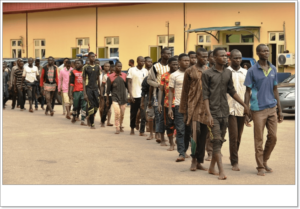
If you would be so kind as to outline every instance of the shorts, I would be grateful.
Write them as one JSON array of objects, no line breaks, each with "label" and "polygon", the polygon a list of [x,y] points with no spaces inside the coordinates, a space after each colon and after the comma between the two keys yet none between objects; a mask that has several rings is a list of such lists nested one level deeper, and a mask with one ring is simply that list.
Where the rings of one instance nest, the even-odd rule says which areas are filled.
[{"label": "shorts", "polygon": [[152,108],[149,108],[147,105],[146,114],[147,112],[147,117],[150,119],[154,119],[155,117],[154,110],[153,106]]},{"label": "shorts", "polygon": [[70,100],[69,99],[68,93],[62,93],[63,99],[65,104],[70,104]]}]

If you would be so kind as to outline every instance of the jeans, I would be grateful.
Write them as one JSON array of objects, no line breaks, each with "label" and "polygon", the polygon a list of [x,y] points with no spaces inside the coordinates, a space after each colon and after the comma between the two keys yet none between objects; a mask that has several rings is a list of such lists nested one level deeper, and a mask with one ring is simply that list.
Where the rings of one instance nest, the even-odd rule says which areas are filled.
[{"label": "jeans", "polygon": [[[196,134],[196,136],[192,136],[196,138],[196,146],[194,155],[193,153],[191,154],[192,158],[196,158],[198,163],[203,163],[205,154],[205,145],[206,143],[208,130],[207,125],[201,123],[197,121],[193,121],[192,129],[194,128],[196,129],[191,132]],[[192,150],[193,148],[193,142],[192,144]]]},{"label": "jeans", "polygon": [[136,119],[138,111],[140,108],[141,98],[134,98],[135,102],[133,103],[131,103],[130,112],[130,125],[131,129],[134,129],[136,126]]},{"label": "jeans", "polygon": [[185,156],[185,154],[189,146],[190,136],[190,127],[185,125],[184,120],[184,114],[180,113],[179,112],[179,106],[175,106],[174,110],[176,110],[173,112],[174,118],[175,128],[177,132],[176,138],[177,142],[177,150],[180,156],[186,157]]}]

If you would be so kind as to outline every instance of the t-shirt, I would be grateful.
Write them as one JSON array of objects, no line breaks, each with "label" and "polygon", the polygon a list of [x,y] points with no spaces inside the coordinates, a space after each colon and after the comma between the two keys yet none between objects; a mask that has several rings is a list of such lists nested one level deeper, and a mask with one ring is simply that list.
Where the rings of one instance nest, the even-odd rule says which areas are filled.
[{"label": "t-shirt", "polygon": [[154,65],[154,66],[156,73],[157,82],[160,83],[161,79],[161,77],[162,75],[170,70],[168,65],[163,65],[159,62]]},{"label": "t-shirt", "polygon": [[75,69],[71,71],[70,76],[70,86],[74,86],[73,92],[78,92],[83,91],[82,75],[82,71],[79,71]]},{"label": "t-shirt", "polygon": [[116,74],[117,73],[113,73],[109,75],[107,81],[107,93],[111,93],[112,97],[112,101],[116,102],[120,105],[123,105],[127,103],[127,99],[126,94],[127,82],[126,75],[125,73],[121,73],[118,77]]},{"label": "t-shirt", "polygon": [[32,67],[26,66],[25,65],[22,76],[25,77],[25,80],[31,83],[34,83],[32,82],[37,81],[36,76],[39,76],[38,68],[35,66]]},{"label": "t-shirt", "polygon": [[263,69],[261,67],[257,61],[248,71],[246,77],[244,84],[246,86],[250,88],[252,92],[251,96],[250,105],[251,110],[256,111],[265,110],[263,109],[275,107],[277,105],[277,101],[275,98],[273,91],[274,86],[278,85],[277,80],[277,76],[276,67],[269,62],[267,63],[270,67],[268,71],[268,73],[265,73]]},{"label": "t-shirt", "polygon": [[144,68],[141,69],[141,70],[136,67],[129,68],[127,78],[132,79],[132,94],[133,98],[141,98],[141,85],[145,77],[148,76],[148,70]]},{"label": "t-shirt", "polygon": [[[161,80],[160,85],[164,86],[165,95],[164,104],[165,107],[169,107],[168,97],[169,95],[169,85],[170,77],[171,73],[170,72],[166,72],[168,73],[164,73],[161,77]],[[172,107],[175,107],[174,103],[175,101],[175,97],[174,95],[172,103]]]},{"label": "t-shirt", "polygon": [[177,71],[171,74],[169,83],[169,87],[174,88],[175,94],[175,103],[174,101],[175,106],[180,105],[181,96],[183,83],[184,77],[184,71],[177,70]]},{"label": "t-shirt", "polygon": [[[105,85],[105,91],[104,96],[107,96],[106,89],[107,91],[107,79],[109,75],[109,73],[108,73],[104,75],[102,79],[102,83],[106,84]],[[111,94],[108,95],[111,96]]]},{"label": "t-shirt", "polygon": [[82,73],[83,77],[85,77],[85,83],[86,87],[90,89],[95,90],[98,88],[98,79],[100,75],[100,70],[99,65],[95,65],[93,66],[89,65],[85,65],[83,68],[83,72]]}]

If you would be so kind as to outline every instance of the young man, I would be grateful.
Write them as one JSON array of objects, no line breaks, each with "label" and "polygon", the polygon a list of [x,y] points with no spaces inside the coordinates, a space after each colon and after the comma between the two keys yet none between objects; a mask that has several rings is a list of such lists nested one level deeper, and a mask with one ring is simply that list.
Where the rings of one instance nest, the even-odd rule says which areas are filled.
[{"label": "young man", "polygon": [[3,63],[3,109],[5,109],[5,105],[8,100],[9,96],[8,88],[8,84],[7,84],[9,81],[9,74],[6,70],[7,65],[4,61]]},{"label": "young man", "polygon": [[22,75],[22,79],[21,83],[25,82],[25,88],[26,89],[30,107],[28,111],[33,113],[32,103],[35,98],[35,91],[36,85],[35,81],[38,81],[39,79],[39,75],[38,68],[35,66],[33,66],[33,58],[29,58],[28,61],[28,66],[25,67]]},{"label": "young man", "polygon": [[[207,126],[207,121],[205,109],[203,100],[202,87],[202,76],[207,67],[206,65],[208,57],[207,51],[203,48],[197,48],[197,63],[189,68],[185,72],[183,86],[183,91],[182,91],[180,107],[179,112],[184,114],[185,122],[186,126],[186,133],[191,124],[193,132],[191,143],[191,151],[192,161],[190,169],[192,171],[196,171],[197,169],[206,171],[207,169],[202,166],[204,160],[206,139],[208,131]],[[186,146],[190,145],[187,142]]]},{"label": "young man", "polygon": [[[177,146],[177,150],[179,154],[179,156],[176,160],[176,162],[180,162],[185,160],[186,156],[186,152],[190,140],[189,133],[187,138],[185,135],[185,131],[184,116],[183,114],[179,112],[179,108],[181,101],[181,97],[184,78],[185,71],[190,65],[190,60],[187,54],[180,54],[178,58],[178,62],[180,68],[170,76],[169,88],[168,104],[169,102],[168,111],[168,115],[171,120],[174,120],[175,127],[177,132],[176,136]],[[172,102],[174,95],[175,97],[174,105],[175,105],[174,109],[172,109]]]},{"label": "young man", "polygon": [[14,109],[16,104],[16,100],[17,102],[17,108],[19,108],[19,99],[17,99],[18,95],[17,94],[19,93],[15,92],[15,85],[14,83],[15,79],[14,74],[15,76],[15,72],[18,68],[18,62],[22,60],[22,59],[19,58],[16,62],[13,62],[17,64],[13,66],[11,72],[10,80],[9,91],[11,92],[12,98],[12,109]]},{"label": "young man", "polygon": [[[276,67],[268,61],[269,53],[269,49],[265,44],[261,44],[256,47],[256,52],[259,58],[258,62],[248,70],[244,84],[247,88],[245,98],[245,102],[248,107],[251,94],[251,112],[254,126],[255,153],[258,173],[256,174],[264,177],[265,171],[270,172],[274,171],[267,164],[268,161],[277,141],[277,123],[283,122],[283,117],[277,86],[277,76]],[[263,136],[265,127],[267,127],[268,133],[264,150],[263,147]],[[249,120],[248,116],[246,116],[246,124],[248,124]]]},{"label": "young man", "polygon": [[196,52],[192,51],[191,50],[188,54],[188,55],[190,59],[190,66],[192,66],[196,64],[197,63]]},{"label": "young man", "polygon": [[99,77],[101,72],[99,66],[95,64],[95,55],[93,52],[89,52],[88,57],[90,64],[86,64],[83,68],[83,73],[82,71],[83,79],[84,99],[87,101],[87,105],[89,121],[90,121],[91,129],[95,129],[94,118],[96,114],[97,110],[99,106],[99,102],[100,98],[103,95],[99,95],[99,92],[101,92],[100,85],[100,81]]},{"label": "young man", "polygon": [[130,68],[128,70],[133,67],[134,67],[134,60],[132,59],[130,59],[128,64]]},{"label": "young man", "polygon": [[[161,76],[161,82],[159,90],[158,101],[158,110],[161,115],[162,109],[163,107],[164,109],[164,114],[165,112],[164,119],[164,123],[166,127],[167,131],[167,135],[169,139],[170,147],[167,151],[173,151],[175,146],[173,139],[174,132],[175,128],[174,120],[168,117],[167,115],[169,107],[169,103],[168,99],[169,93],[169,89],[170,77],[174,72],[178,70],[178,62],[176,58],[173,57],[168,60],[168,65],[170,69],[170,71],[165,73]],[[171,102],[171,107],[174,111],[175,106],[174,101],[175,103],[175,98],[173,95],[173,98]],[[164,103],[162,107],[161,102],[163,93],[165,94]],[[166,146],[166,143],[161,142],[161,146]]]},{"label": "young man", "polygon": [[111,95],[112,94],[108,95],[109,102],[109,106],[106,106],[107,101],[107,97],[106,93],[107,89],[107,79],[109,75],[115,73],[115,67],[110,67],[110,65],[108,62],[104,64],[104,68],[105,74],[103,77],[101,87],[101,91],[103,95],[104,93],[104,98],[102,106],[103,112],[101,118],[101,127],[105,127],[106,116],[108,119],[107,126],[112,126],[114,125],[110,123],[111,117],[111,110],[112,100]]},{"label": "young man", "polygon": [[67,111],[66,119],[71,119],[70,114],[70,110],[71,106],[69,96],[69,85],[70,71],[74,69],[72,68],[71,67],[71,61],[69,60],[67,60],[64,68],[60,71],[59,76],[58,89],[58,93],[63,99],[65,107]]},{"label": "young man", "polygon": [[[163,108],[161,114],[159,114],[158,107],[158,91],[157,91],[160,85],[161,79],[162,74],[163,74],[169,71],[168,60],[171,56],[171,51],[167,48],[163,48],[161,51],[161,58],[160,62],[156,63],[149,72],[147,81],[150,86],[150,90],[149,99],[148,103],[152,102],[152,95],[154,99],[153,103],[155,114],[155,120],[156,128],[155,132],[160,134],[160,138],[155,139],[159,143],[163,142],[164,143],[165,143],[164,134],[165,130],[164,121],[164,112]],[[163,95],[161,104],[163,105],[164,103],[164,95]]]},{"label": "young man", "polygon": [[[230,149],[230,159],[233,171],[240,171],[238,164],[238,152],[244,127],[245,118],[243,112],[244,114],[244,108],[234,100],[227,94],[228,99],[229,109],[228,125]],[[240,65],[242,60],[242,55],[240,51],[236,49],[231,51],[230,56],[231,64],[228,68],[232,73],[232,78],[235,89],[240,98],[245,98],[246,87],[243,85],[245,81],[247,70],[242,68]]]},{"label": "young man", "polygon": [[18,98],[20,106],[20,109],[21,111],[26,110],[24,107],[26,99],[26,91],[25,89],[26,87],[24,82],[22,82],[22,77],[24,69],[24,64],[23,60],[18,60],[18,70],[17,68],[14,72],[14,83],[15,93],[18,93]]},{"label": "young man", "polygon": [[106,105],[109,106],[109,94],[111,93],[112,100],[112,104],[114,108],[115,114],[115,122],[116,130],[115,134],[119,134],[120,132],[124,132],[123,129],[122,125],[124,117],[126,104],[127,102],[126,92],[127,84],[126,74],[121,72],[122,68],[122,63],[118,61],[117,63],[116,61],[116,69],[115,73],[109,75],[108,79],[107,80],[107,93],[106,91],[107,96]]},{"label": "young man", "polygon": [[50,115],[53,116],[54,114],[53,108],[51,103],[55,94],[56,89],[57,89],[58,80],[57,69],[55,65],[54,67],[54,59],[51,55],[48,59],[48,65],[43,68],[42,71],[40,81],[40,85],[42,89],[42,92],[44,92],[46,99],[47,107],[45,111],[45,115],[48,115],[48,111],[50,111]]},{"label": "young man", "polygon": [[[44,108],[45,101],[45,97],[42,93],[42,90],[39,84],[39,81],[37,86],[41,99],[40,97],[41,105],[42,110],[46,110]],[[39,78],[40,80],[42,70],[42,66],[40,66],[40,59],[35,59],[35,65],[38,69],[39,74]]]},{"label": "young man", "polygon": [[[68,58],[64,58],[63,63],[64,65],[58,68],[57,73],[58,71],[58,78],[60,75],[60,71],[62,71],[66,66],[66,62],[70,59]],[[65,105],[64,98],[65,97],[61,96],[62,105],[63,111],[63,115],[65,115],[66,109]]]},{"label": "young man", "polygon": [[[145,61],[144,57],[140,56],[137,59],[137,66],[129,69],[127,77],[128,82],[128,86],[130,97],[131,104],[130,111],[130,124],[131,130],[130,135],[134,135],[134,129],[136,126],[136,121],[137,113],[140,108],[141,104],[141,85],[143,81],[143,80],[148,74],[148,70],[144,69],[143,67],[145,63]],[[140,136],[144,136],[144,133],[140,133]]]},{"label": "young man", "polygon": [[[146,76],[143,81],[142,83],[141,94],[141,103],[140,110],[141,120],[140,133],[143,135],[145,131],[146,121],[147,121],[146,116],[146,111],[148,102],[149,92],[149,85],[147,82],[147,80],[148,76]],[[146,139],[149,140],[153,139],[153,118],[149,117],[148,118],[148,125],[150,132],[150,136]],[[149,73],[149,71],[153,65],[152,63],[152,59],[149,57],[145,57],[145,67]]]},{"label": "young man", "polygon": [[221,150],[222,145],[226,140],[224,139],[226,132],[228,121],[229,112],[229,108],[227,98],[227,93],[232,97],[239,103],[244,107],[244,114],[248,114],[248,107],[243,102],[236,92],[236,91],[233,85],[232,76],[232,72],[225,67],[227,59],[226,52],[223,48],[217,47],[213,53],[215,62],[215,66],[205,71],[202,76],[203,94],[203,98],[207,115],[207,122],[212,139],[213,145],[213,154],[209,170],[207,171],[211,174],[218,174],[214,169],[216,161],[218,166],[219,172],[219,180],[224,180],[227,178],[224,172],[222,161],[222,157]]},{"label": "young man", "polygon": [[82,74],[83,61],[80,59],[75,61],[75,69],[72,70],[70,74],[70,90],[71,94],[70,95],[70,99],[73,100],[73,114],[72,112],[73,117],[71,121],[73,123],[75,123],[78,110],[79,109],[81,108],[81,125],[86,126],[85,122],[86,114],[86,102],[84,99],[83,87]]}]

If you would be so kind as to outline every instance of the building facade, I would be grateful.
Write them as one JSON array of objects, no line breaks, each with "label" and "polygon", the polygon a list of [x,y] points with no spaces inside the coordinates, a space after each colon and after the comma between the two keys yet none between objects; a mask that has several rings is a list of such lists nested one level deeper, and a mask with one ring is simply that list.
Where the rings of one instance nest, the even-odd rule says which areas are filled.
[{"label": "building facade", "polygon": [[[295,3],[144,3],[24,3],[3,3],[3,58],[20,57],[33,57],[45,58],[49,56],[58,57],[76,57],[76,54],[91,51],[95,52],[98,58],[119,57],[125,71],[129,59],[135,59],[139,56],[151,56],[155,62],[159,59],[161,48],[169,46],[174,56],[184,52],[194,51],[199,47],[205,47],[208,51],[220,46],[229,51],[236,48],[242,51],[243,56],[258,59],[255,50],[256,46],[261,43],[267,44],[270,49],[270,60],[277,68],[279,72],[295,72],[295,66],[293,65],[283,67],[278,64],[277,58],[279,53],[283,53],[285,49],[291,53],[295,53]],[[228,30],[224,27],[241,26],[240,29]],[[187,33],[195,29],[201,29],[198,32]],[[242,28],[247,26],[252,28]]]}]

